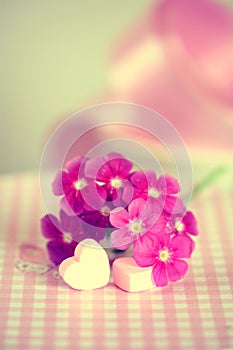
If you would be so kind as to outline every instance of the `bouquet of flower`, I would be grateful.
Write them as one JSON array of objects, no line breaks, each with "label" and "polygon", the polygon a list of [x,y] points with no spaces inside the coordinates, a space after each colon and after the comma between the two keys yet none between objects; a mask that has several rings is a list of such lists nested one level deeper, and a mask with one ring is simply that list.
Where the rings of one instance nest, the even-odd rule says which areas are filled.
[{"label": "bouquet of flower", "polygon": [[179,196],[180,188],[178,181],[171,176],[164,174],[158,177],[154,170],[139,170],[132,162],[119,153],[111,152],[106,157],[98,156],[90,159],[85,157],[77,157],[67,162],[63,170],[58,172],[52,184],[52,191],[55,196],[60,196],[60,219],[51,214],[44,216],[41,221],[43,236],[48,239],[47,248],[50,259],[55,265],[59,265],[63,260],[73,255],[77,244],[86,238],[91,238],[104,245],[110,238],[111,246],[121,250],[126,250],[131,246],[133,250],[132,255],[137,264],[142,267],[153,266],[152,273],[153,281],[156,286],[166,286],[169,280],[174,282],[182,278],[188,270],[188,265],[185,259],[190,258],[195,247],[194,240],[189,236],[196,236],[198,233],[196,220],[192,212],[187,210],[182,200]]}]

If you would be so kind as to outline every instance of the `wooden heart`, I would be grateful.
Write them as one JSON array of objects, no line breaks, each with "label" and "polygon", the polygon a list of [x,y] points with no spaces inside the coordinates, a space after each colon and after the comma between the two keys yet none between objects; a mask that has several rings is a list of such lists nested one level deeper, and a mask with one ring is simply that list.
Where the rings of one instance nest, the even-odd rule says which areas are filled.
[{"label": "wooden heart", "polygon": [[82,290],[89,290],[99,288],[105,286],[109,282],[110,274],[110,269],[108,257],[105,251],[101,246],[101,245],[94,240],[90,239],[85,239],[77,245],[73,257],[68,258],[61,263],[59,267],[59,273],[65,282],[71,287],[75,289]]}]

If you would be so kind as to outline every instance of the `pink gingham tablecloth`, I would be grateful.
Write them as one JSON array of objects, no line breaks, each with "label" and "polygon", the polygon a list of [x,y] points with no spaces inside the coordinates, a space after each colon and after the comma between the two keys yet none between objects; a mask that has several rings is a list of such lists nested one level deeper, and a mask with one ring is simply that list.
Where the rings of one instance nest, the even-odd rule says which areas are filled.
[{"label": "pink gingham tablecloth", "polygon": [[40,234],[40,218],[45,212],[42,206],[37,176],[26,174],[22,175],[2,176],[0,180],[0,274],[1,278],[0,349],[8,350],[25,349],[186,349],[233,349],[233,237],[232,233],[233,221],[233,189],[220,190],[217,185],[201,194],[192,201],[192,207],[199,221],[200,236],[196,239],[196,249],[191,260],[188,274],[184,280],[162,289],[159,288],[140,293],[127,293],[115,287],[111,281],[105,288],[91,291],[78,291],[70,289],[59,277],[53,268],[27,264],[20,260],[20,248],[23,243],[44,247],[45,241]]}]

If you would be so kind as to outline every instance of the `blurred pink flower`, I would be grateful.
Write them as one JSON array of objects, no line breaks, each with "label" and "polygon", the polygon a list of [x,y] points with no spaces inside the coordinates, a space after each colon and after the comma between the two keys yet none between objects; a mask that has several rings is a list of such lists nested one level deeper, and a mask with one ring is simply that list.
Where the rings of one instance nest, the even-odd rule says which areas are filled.
[{"label": "blurred pink flower", "polygon": [[[169,45],[171,50],[175,50],[178,55],[177,60],[182,53],[189,61],[190,66],[186,65],[184,68],[188,68],[188,73],[192,74],[192,78],[197,81],[218,99],[233,105],[233,48],[232,44],[233,40],[233,12],[222,3],[211,0],[163,0],[159,6],[155,6],[151,13],[152,27],[157,34],[161,37],[165,44]],[[179,65],[184,63],[183,58]],[[187,71],[182,70],[185,76]],[[173,43],[176,39],[176,44]]]},{"label": "blurred pink flower", "polygon": [[[170,120],[181,134],[186,142],[193,146],[199,146],[221,148],[233,148],[233,124],[232,120],[233,106],[233,13],[231,8],[222,3],[211,0],[163,0],[156,3],[142,20],[133,27],[131,33],[125,33],[113,55],[110,70],[110,89],[115,99],[126,99],[131,102],[147,106],[157,111]],[[145,137],[138,132],[138,136]]]}]

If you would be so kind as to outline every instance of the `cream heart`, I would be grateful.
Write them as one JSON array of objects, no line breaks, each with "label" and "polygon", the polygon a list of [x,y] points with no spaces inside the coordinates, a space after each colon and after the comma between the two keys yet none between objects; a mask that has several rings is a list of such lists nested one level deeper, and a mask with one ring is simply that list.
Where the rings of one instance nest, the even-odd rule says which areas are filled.
[{"label": "cream heart", "polygon": [[89,290],[99,288],[105,286],[109,282],[110,274],[110,267],[108,257],[104,249],[95,240],[89,239],[85,239],[77,245],[73,257],[68,258],[61,263],[59,267],[59,273],[64,281],[71,287],[75,289],[82,290]]}]

